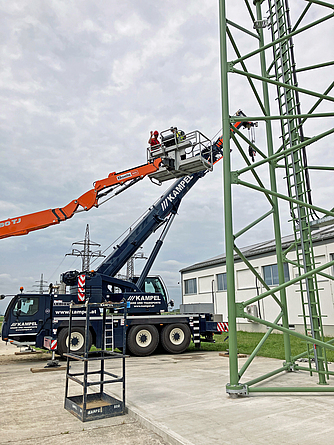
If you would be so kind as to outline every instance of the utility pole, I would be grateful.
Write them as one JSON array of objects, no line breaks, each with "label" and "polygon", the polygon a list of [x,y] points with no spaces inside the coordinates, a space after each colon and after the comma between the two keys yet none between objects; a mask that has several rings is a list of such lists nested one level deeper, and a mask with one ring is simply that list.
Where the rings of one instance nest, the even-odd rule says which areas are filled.
[{"label": "utility pole", "polygon": [[47,281],[44,280],[44,276],[42,272],[40,280],[35,282],[39,284],[33,285],[33,287],[38,287],[39,289],[39,293],[42,294],[44,293],[44,290],[47,285]]},{"label": "utility pole", "polygon": [[148,258],[144,256],[144,252],[141,251],[136,253],[127,261],[126,278],[128,280],[133,278],[135,274],[134,264],[134,260],[137,259],[144,259]]},{"label": "utility pole", "polygon": [[90,264],[91,258],[100,257],[106,257],[101,252],[101,250],[92,251],[90,246],[95,246],[100,247],[100,244],[94,242],[90,240],[89,225],[87,223],[84,240],[73,243],[72,242],[72,246],[76,245],[83,246],[82,251],[76,248],[72,248],[72,252],[66,255],[76,256],[80,256],[82,260],[82,272],[90,271]]}]

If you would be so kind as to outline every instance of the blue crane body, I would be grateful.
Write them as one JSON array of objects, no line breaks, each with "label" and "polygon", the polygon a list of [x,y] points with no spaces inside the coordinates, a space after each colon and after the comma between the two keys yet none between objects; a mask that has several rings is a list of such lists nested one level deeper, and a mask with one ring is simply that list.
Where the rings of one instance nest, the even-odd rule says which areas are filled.
[{"label": "blue crane body", "polygon": [[[143,283],[140,287],[134,282],[119,279],[115,276],[149,236],[176,214],[183,197],[200,178],[204,176],[205,172],[199,172],[176,181],[149,210],[143,218],[128,235],[102,263],[94,272],[79,273],[74,271],[64,273],[62,279],[72,290],[68,294],[19,294],[11,300],[5,315],[2,330],[2,339],[18,343],[32,343],[37,347],[55,349],[62,355],[67,349],[67,343],[69,308],[71,301],[82,302],[89,298],[89,302],[118,301],[128,300],[129,304],[127,319],[127,345],[130,352],[141,356],[153,354],[160,342],[168,352],[175,353],[183,352],[189,345],[191,338],[199,345],[201,335],[212,341],[213,334],[220,332],[212,314],[168,314],[168,305],[167,296],[160,277],[139,277]],[[74,312],[71,346],[74,351],[82,351],[84,344],[84,332],[85,312],[81,309]],[[102,345],[102,318],[98,309],[92,309],[90,316],[90,342],[98,348]],[[116,348],[122,346],[122,337],[121,314],[112,314],[112,337],[108,346]],[[163,242],[159,238],[153,250],[153,256],[156,256]],[[80,280],[84,280],[84,285],[80,287]]]}]

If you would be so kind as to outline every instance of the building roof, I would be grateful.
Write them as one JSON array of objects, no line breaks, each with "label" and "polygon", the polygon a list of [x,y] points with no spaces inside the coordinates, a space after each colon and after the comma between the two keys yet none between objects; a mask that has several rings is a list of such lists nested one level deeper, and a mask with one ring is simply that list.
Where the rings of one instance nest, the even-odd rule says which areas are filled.
[{"label": "building roof", "polygon": [[[245,257],[249,258],[269,253],[275,251],[275,240],[271,240],[244,247],[239,249]],[[225,253],[207,260],[188,266],[180,270],[181,273],[188,272],[211,267],[226,264],[226,255]],[[334,239],[334,225],[329,225],[331,226],[324,227],[314,231],[312,234],[313,243],[317,243],[331,239]],[[289,235],[282,238],[282,248],[285,249],[290,246],[294,239],[294,235]],[[235,254],[235,259],[239,259],[239,255]]]}]

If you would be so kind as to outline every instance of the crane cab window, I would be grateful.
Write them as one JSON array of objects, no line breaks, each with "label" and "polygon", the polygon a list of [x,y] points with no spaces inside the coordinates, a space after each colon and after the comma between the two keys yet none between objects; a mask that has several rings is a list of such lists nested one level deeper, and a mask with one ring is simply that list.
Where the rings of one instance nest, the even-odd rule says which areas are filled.
[{"label": "crane cab window", "polygon": [[166,301],[167,298],[165,289],[159,278],[160,277],[147,277],[145,280],[145,292],[148,293],[161,293]]},{"label": "crane cab window", "polygon": [[39,304],[39,297],[35,297],[31,296],[33,297],[20,297],[16,303],[13,309],[13,314],[16,316],[31,316],[37,313],[38,312]]}]

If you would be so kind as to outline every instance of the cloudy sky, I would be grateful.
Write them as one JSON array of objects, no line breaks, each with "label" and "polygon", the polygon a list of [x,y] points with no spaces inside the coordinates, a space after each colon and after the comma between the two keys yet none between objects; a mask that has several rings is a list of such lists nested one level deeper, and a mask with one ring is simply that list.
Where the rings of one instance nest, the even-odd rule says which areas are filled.
[{"label": "cloudy sky", "polygon": [[[132,1],[50,0],[12,0],[1,4],[0,25],[1,40],[0,77],[0,125],[1,173],[0,220],[50,208],[62,207],[91,188],[94,181],[106,177],[111,172],[124,170],[146,162],[146,148],[150,130],[163,130],[173,125],[187,132],[197,129],[212,139],[221,129],[218,1],[184,0],[159,2],[151,0]],[[32,291],[43,273],[46,282],[59,281],[59,274],[70,269],[80,269],[80,258],[64,256],[71,251],[72,243],[83,239],[86,225],[90,225],[91,238],[105,249],[145,211],[171,183],[155,186],[147,179],[97,209],[81,213],[64,223],[23,236],[1,240],[0,259],[0,294],[15,294],[21,286]],[[180,301],[179,269],[224,252],[222,181],[222,165],[217,165],[216,169],[198,183],[184,200],[153,270],[164,277],[172,297]],[[295,41],[297,67],[333,60],[333,25],[329,21]],[[265,201],[252,193],[237,188],[234,192],[236,207],[234,218],[236,231],[268,210]],[[232,114],[241,107],[247,115],[260,115],[259,110],[244,80],[230,76],[230,109]],[[316,78],[308,72],[300,73],[300,86],[324,91],[333,79],[331,67],[316,71]],[[334,205],[326,199],[334,190],[330,174],[324,180],[315,174],[313,179],[315,203],[330,208]],[[227,1],[228,18],[252,30],[252,25],[241,1]],[[267,221],[240,240],[241,246],[272,238],[272,223]],[[325,143],[319,144],[309,155],[311,164],[334,165],[334,154]],[[309,136],[333,127],[329,118],[309,123]],[[256,48],[256,41],[233,30],[243,52]],[[303,24],[329,13],[329,9],[313,5]],[[293,22],[307,3],[303,0],[291,2]],[[290,233],[287,211],[283,207],[283,234]],[[260,122],[255,141],[260,145],[264,139],[264,125]],[[233,168],[239,168],[242,164],[236,149],[232,151]],[[314,100],[303,96],[304,112],[313,104]],[[249,62],[250,68],[259,71],[259,59]],[[332,111],[332,105],[324,104],[318,111]],[[154,240],[150,240],[143,248],[147,255]],[[272,99],[273,115],[277,113],[274,93]],[[136,271],[140,271],[143,261],[136,259]],[[270,40],[269,30],[264,30],[266,41]],[[276,147],[280,143],[276,130]],[[230,59],[236,58],[230,50]]]}]

